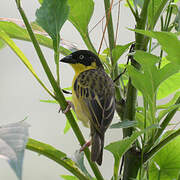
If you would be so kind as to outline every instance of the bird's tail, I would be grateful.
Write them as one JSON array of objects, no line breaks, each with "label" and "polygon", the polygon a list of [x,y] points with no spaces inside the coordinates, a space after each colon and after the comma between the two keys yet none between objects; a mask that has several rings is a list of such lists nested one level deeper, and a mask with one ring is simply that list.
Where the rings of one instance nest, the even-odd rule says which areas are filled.
[{"label": "bird's tail", "polygon": [[98,132],[94,132],[93,137],[92,135],[92,139],[91,142],[92,140],[91,155],[91,159],[93,162],[97,162],[98,165],[101,165],[102,163],[103,154],[104,142],[104,135],[99,134]]}]

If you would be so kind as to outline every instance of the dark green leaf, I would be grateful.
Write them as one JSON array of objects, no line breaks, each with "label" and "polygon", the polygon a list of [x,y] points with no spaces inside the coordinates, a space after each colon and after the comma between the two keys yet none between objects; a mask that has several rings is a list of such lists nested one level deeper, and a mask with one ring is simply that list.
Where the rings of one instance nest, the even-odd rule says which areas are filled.
[{"label": "dark green leaf", "polygon": [[132,121],[126,120],[128,121],[124,121],[116,123],[111,125],[110,128],[125,128],[134,127],[138,124],[137,123],[136,121]]},{"label": "dark green leaf", "polygon": [[[165,180],[169,180],[176,179],[177,175],[178,176],[180,169],[180,158],[179,154],[180,148],[180,136],[178,136],[163,148],[152,158],[149,169],[149,179],[152,180],[157,179],[158,176],[159,178],[160,179]],[[165,134],[164,137],[166,137],[169,132]]]},{"label": "dark green leaf", "polygon": [[94,4],[93,0],[68,0],[68,3],[70,7],[70,11],[68,19],[76,28],[80,33],[82,35],[85,37],[87,36],[88,32],[88,25],[92,15],[94,8]]},{"label": "dark green leaf", "polygon": [[44,0],[40,8],[36,11],[36,15],[37,19],[36,20],[39,25],[48,33],[53,40],[55,40],[59,39],[59,33],[64,23],[67,19],[68,18],[69,8],[67,4],[67,0]]}]

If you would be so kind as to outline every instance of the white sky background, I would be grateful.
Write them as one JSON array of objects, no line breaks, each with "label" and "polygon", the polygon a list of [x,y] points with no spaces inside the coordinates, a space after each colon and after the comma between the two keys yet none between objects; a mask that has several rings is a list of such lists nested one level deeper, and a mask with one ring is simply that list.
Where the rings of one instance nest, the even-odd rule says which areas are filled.
[{"label": "white sky background", "polygon": [[[66,122],[64,114],[58,114],[59,107],[55,104],[41,103],[39,99],[50,99],[49,95],[44,91],[14,53],[7,47],[0,51],[0,125],[23,120],[27,115],[28,117],[27,122],[31,125],[30,130],[30,137],[49,144],[65,152],[70,155],[74,153],[76,149],[80,148],[79,144],[71,130],[64,136],[63,131]],[[44,157],[30,151],[26,151],[24,160],[23,179],[26,180],[34,180],[39,179],[48,180],[50,179],[57,180],[61,179],[60,175],[65,174],[69,174],[65,169],[54,162]],[[134,40],[134,33],[127,30],[127,28],[134,28],[134,20],[128,8],[122,5],[121,4],[120,29],[118,39],[118,44],[125,44]],[[15,40],[17,44],[31,62],[37,73],[46,84],[48,84],[47,78],[46,78],[37,56],[31,43]],[[66,22],[62,29],[61,36],[63,39],[76,44],[79,49],[85,49],[86,48],[82,41],[80,36],[75,29],[69,22]],[[14,1],[1,0],[0,13],[0,17],[16,18],[20,18],[19,14]],[[110,180],[113,170],[113,156],[104,149],[104,156],[103,165],[99,168],[102,170],[103,176]],[[62,87],[67,87],[71,85],[71,81],[73,77],[73,70],[67,64],[60,64],[60,75]],[[35,11],[39,5],[38,0],[34,1],[27,1],[23,0],[23,7],[30,21],[35,21]],[[0,179],[9,180],[16,179],[15,175],[10,168],[6,161],[0,159]],[[103,0],[97,0],[95,4],[95,12],[89,26],[92,27],[104,16],[104,11]],[[97,49],[98,48],[102,34],[102,23],[96,27],[90,35],[93,43]],[[121,136],[120,130],[107,130],[105,144],[107,144],[112,141],[118,140]],[[55,71],[54,58],[53,60],[54,55],[52,50],[42,47],[43,51],[50,66]],[[83,128],[80,122],[79,124],[87,140],[89,139],[89,129]],[[117,6],[113,9],[114,15],[117,14]],[[103,46],[102,50],[107,47]]]}]

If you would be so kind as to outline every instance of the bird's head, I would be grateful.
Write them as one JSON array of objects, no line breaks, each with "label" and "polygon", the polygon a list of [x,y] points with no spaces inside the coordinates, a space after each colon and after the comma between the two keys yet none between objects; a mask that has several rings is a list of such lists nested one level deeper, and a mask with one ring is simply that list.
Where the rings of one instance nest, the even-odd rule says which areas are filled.
[{"label": "bird's head", "polygon": [[103,66],[98,56],[91,52],[92,51],[86,50],[79,50],[77,51],[70,54],[71,55],[66,56],[59,61],[62,62],[67,63],[71,65],[75,71],[76,72],[82,72],[89,69],[95,69],[102,68],[103,70]]}]

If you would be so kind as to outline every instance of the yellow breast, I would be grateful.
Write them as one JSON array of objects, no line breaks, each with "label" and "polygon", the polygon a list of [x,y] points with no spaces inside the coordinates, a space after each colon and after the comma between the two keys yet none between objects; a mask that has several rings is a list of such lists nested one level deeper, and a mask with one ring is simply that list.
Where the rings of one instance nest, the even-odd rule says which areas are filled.
[{"label": "yellow breast", "polygon": [[73,87],[74,85],[74,83],[80,73],[86,70],[90,69],[94,69],[96,67],[92,66],[86,67],[84,65],[80,64],[73,64],[72,66],[75,72],[75,73],[72,84],[72,102],[74,106],[76,115],[77,115],[77,117],[81,122],[82,120],[82,122],[85,127],[89,127],[89,120],[88,115],[89,117],[89,111],[86,105],[81,98],[77,98],[76,94]]}]

